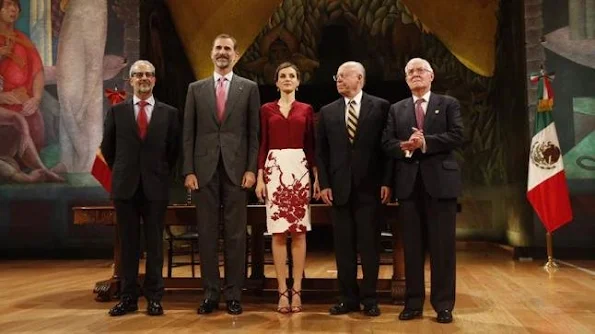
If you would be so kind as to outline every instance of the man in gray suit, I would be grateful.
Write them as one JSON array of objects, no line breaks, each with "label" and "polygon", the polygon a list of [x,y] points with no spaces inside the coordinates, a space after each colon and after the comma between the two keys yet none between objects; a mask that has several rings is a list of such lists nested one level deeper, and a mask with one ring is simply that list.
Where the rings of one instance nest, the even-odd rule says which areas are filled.
[{"label": "man in gray suit", "polygon": [[224,223],[225,255],[225,273],[224,292],[228,314],[242,314],[242,308],[240,303],[241,291],[245,276],[246,231],[246,215],[247,189],[251,188],[255,182],[255,176],[259,143],[259,113],[260,101],[258,87],[256,83],[234,74],[232,70],[238,55],[236,51],[236,41],[232,36],[221,34],[214,39],[211,56],[214,66],[214,75],[190,84],[188,90],[186,101],[183,130],[183,144],[185,188],[196,193],[201,271],[205,297],[198,309],[198,314],[207,314],[218,308],[220,289],[220,275],[218,265],[218,243],[219,221]]}]

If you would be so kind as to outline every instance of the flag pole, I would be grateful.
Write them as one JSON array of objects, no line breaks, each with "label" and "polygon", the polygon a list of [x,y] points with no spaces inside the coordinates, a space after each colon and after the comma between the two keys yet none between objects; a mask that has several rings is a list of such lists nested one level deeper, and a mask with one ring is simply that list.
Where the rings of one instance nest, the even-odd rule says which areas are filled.
[{"label": "flag pole", "polygon": [[547,258],[547,262],[543,265],[543,269],[548,270],[557,270],[559,267],[558,263],[555,260],[553,256],[553,247],[552,236],[551,232],[547,232],[546,235]]}]

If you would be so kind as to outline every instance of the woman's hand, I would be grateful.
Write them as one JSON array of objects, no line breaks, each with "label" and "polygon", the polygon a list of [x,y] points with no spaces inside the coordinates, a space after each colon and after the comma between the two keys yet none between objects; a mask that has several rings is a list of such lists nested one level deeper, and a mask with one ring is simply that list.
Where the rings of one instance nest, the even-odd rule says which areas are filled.
[{"label": "woman's hand", "polygon": [[266,186],[262,178],[258,178],[257,184],[255,190],[256,195],[259,201],[263,203],[265,202],[266,196]]}]

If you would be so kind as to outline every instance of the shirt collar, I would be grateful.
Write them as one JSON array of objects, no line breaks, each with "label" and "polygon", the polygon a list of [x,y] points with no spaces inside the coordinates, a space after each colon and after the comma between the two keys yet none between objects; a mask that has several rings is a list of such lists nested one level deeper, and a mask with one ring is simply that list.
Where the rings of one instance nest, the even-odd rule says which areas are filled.
[{"label": "shirt collar", "polygon": [[345,105],[348,105],[349,103],[349,101],[353,100],[357,103],[355,104],[359,106],[361,105],[362,95],[363,97],[363,92],[361,89],[359,92],[354,98],[350,99],[346,97],[344,97],[345,103]]},{"label": "shirt collar", "polygon": [[216,83],[221,77],[224,77],[227,81],[231,82],[233,76],[233,72],[230,72],[224,76],[216,72],[214,72],[214,79]]},{"label": "shirt collar", "polygon": [[[421,97],[422,98],[426,101],[424,102],[429,102],[430,94],[431,96],[431,91],[429,91]],[[413,94],[413,99],[414,105],[416,101],[420,99],[420,98],[416,96],[414,95]]]},{"label": "shirt collar", "polygon": [[[147,99],[145,100],[149,105],[154,106],[155,104],[155,100],[153,95],[152,95]],[[135,95],[133,95],[133,104],[136,105],[137,105],[139,101],[141,101],[142,100]]]}]

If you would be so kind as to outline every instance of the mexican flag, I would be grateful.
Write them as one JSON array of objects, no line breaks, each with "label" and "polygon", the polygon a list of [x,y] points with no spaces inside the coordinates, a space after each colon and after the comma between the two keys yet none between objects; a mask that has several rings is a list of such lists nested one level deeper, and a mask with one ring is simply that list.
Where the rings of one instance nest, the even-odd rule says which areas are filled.
[{"label": "mexican flag", "polygon": [[[107,192],[111,194],[112,184],[112,178],[111,171],[101,152],[99,147],[96,152],[96,155],[92,166],[91,173]],[[105,95],[108,99],[112,106],[125,100],[127,94],[125,90],[120,90],[116,87],[115,89],[105,89]]]},{"label": "mexican flag", "polygon": [[553,77],[543,72],[531,76],[531,81],[538,83],[538,95],[539,101],[535,118],[534,134],[532,140],[529,161],[527,195],[529,201],[548,232],[552,232],[569,222],[573,219],[568,188],[565,175],[562,156],[555,125],[552,117],[553,101],[553,92],[551,86],[551,81]]},{"label": "mexican flag", "polygon": [[112,185],[112,180],[111,171],[106,162],[102,154],[100,149],[98,149],[93,163],[91,173],[95,178],[102,186],[108,193],[111,193]]}]

